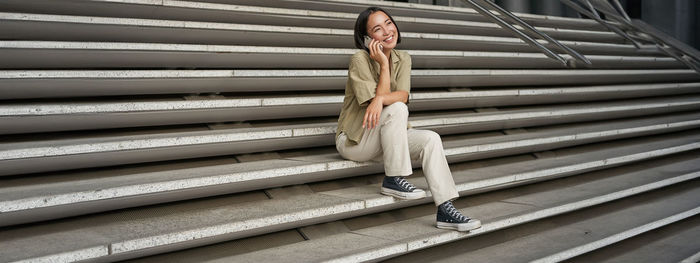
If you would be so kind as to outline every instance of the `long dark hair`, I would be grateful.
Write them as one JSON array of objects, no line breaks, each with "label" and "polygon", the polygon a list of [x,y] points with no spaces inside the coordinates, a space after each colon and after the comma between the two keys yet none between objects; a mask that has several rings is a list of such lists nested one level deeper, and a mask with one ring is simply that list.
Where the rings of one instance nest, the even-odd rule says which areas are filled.
[{"label": "long dark hair", "polygon": [[364,46],[364,36],[367,36],[367,22],[370,15],[375,12],[380,11],[387,15],[392,22],[395,26],[397,31],[397,44],[401,42],[401,35],[398,26],[391,15],[383,9],[378,7],[370,7],[360,13],[356,21],[354,29],[354,44],[358,49],[362,49],[369,52],[369,49]]}]

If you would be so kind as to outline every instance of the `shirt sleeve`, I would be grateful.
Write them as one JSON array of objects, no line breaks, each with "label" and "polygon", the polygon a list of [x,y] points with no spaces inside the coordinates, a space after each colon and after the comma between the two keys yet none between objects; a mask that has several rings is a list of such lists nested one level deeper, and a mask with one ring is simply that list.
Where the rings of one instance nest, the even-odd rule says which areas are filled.
[{"label": "shirt sleeve", "polygon": [[410,94],[408,98],[406,104],[408,104],[410,96],[411,80],[411,68],[412,63],[410,55],[404,52],[405,55],[401,62],[397,68],[396,87],[397,90],[401,90],[405,91]]},{"label": "shirt sleeve", "polygon": [[348,71],[348,85],[352,88],[358,103],[361,107],[367,105],[371,99],[375,97],[375,95],[377,84],[370,70],[371,64],[360,56],[353,56],[350,63]]}]

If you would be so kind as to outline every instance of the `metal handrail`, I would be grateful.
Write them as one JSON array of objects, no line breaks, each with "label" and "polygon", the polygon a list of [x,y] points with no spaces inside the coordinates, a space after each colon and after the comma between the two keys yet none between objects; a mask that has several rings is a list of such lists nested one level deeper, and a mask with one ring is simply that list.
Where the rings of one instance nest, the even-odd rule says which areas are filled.
[{"label": "metal handrail", "polygon": [[[547,56],[558,61],[567,67],[572,66],[567,59],[565,59],[526,34],[522,32],[509,23],[492,13],[487,9],[472,0],[462,0],[474,7],[476,11],[492,20],[500,26],[509,30],[525,42],[539,49]],[[532,33],[542,36],[546,36],[547,41],[560,47],[577,59],[583,61],[586,65],[591,65],[590,61],[576,52],[562,45],[557,41],[542,33],[527,24],[523,21],[516,17],[511,13],[490,2],[486,1],[491,6],[496,6],[500,13],[513,20],[514,20],[524,28]]]},{"label": "metal handrail", "polygon": [[631,20],[626,18],[627,16],[625,12],[625,16],[621,15],[620,11],[616,10],[607,0],[592,0],[596,4],[591,4],[590,0],[582,0],[588,2],[591,7],[595,6],[595,8],[606,15],[606,18],[609,18],[626,26],[627,27],[632,27]]},{"label": "metal handrail", "polygon": [[624,12],[624,9],[621,4],[618,0],[612,0],[612,1],[615,5],[615,6],[618,10],[623,16],[627,21],[631,21],[630,17],[628,16],[626,12]]},{"label": "metal handrail", "polygon": [[585,2],[591,10],[587,10],[575,3],[569,0],[560,0],[561,2],[570,7],[576,11],[596,21],[610,30],[621,36],[631,42],[637,49],[641,49],[641,45],[635,40],[631,38],[628,34],[618,28],[612,26],[602,19],[595,10],[591,3],[587,1]]},{"label": "metal handrail", "polygon": [[607,18],[620,23],[619,26],[623,27],[630,32],[637,33],[643,33],[651,38],[646,40],[654,43],[658,50],[670,56],[699,73],[700,73],[700,56],[691,52],[686,52],[681,48],[672,43],[652,34],[649,30],[645,30],[636,25],[629,17],[624,10],[618,0],[608,0],[613,2],[614,6],[605,0],[593,0],[594,4],[589,0],[576,0],[586,5],[591,11],[586,10],[571,0],[559,0],[577,11],[593,19],[629,40],[638,48],[640,47],[627,33],[605,21],[598,15],[597,10],[605,14]]},{"label": "metal handrail", "polygon": [[558,41],[552,38],[546,34],[536,29],[510,12],[506,10],[494,3],[489,1],[483,1],[487,4],[498,11],[499,13],[504,14],[506,18],[508,18],[530,32],[537,35],[542,38],[560,48],[573,57],[578,60],[588,65],[593,64],[587,58],[574,50],[562,44]]},{"label": "metal handrail", "polygon": [[669,46],[668,47],[657,43],[656,45],[658,49],[677,60],[681,62],[690,68],[696,71],[696,72],[700,72],[700,66],[696,65],[698,61],[692,61],[692,57],[688,57],[691,59],[685,59],[680,55],[676,54],[677,51],[673,47]]}]

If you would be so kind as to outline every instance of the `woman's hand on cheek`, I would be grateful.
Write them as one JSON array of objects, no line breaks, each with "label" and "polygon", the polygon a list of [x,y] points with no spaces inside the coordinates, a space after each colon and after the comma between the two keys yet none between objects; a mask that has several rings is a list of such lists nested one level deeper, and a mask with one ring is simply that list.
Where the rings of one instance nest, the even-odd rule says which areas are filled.
[{"label": "woman's hand on cheek", "polygon": [[388,59],[384,53],[381,47],[382,47],[380,41],[378,41],[374,39],[373,38],[370,44],[370,57],[374,60],[376,61],[382,66],[388,65]]},{"label": "woman's hand on cheek", "polygon": [[376,127],[378,125],[381,114],[383,107],[383,98],[379,96],[376,96],[367,107],[363,122],[363,128],[371,129]]}]

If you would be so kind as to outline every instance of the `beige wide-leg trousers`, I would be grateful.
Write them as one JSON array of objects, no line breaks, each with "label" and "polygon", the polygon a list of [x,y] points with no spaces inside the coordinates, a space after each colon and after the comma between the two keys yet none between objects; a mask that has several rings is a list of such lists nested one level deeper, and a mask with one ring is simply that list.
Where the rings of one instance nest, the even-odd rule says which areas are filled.
[{"label": "beige wide-leg trousers", "polygon": [[342,132],[336,140],[336,147],[341,156],[350,160],[356,161],[383,160],[386,176],[407,176],[412,174],[411,160],[422,160],[422,168],[429,186],[430,191],[433,196],[435,204],[439,205],[446,201],[453,200],[459,197],[453,178],[446,160],[440,136],[433,131],[423,130],[407,129],[408,109],[404,103],[398,102],[385,107],[382,111],[378,125],[374,128],[365,131],[359,145],[346,146],[347,136]]}]

